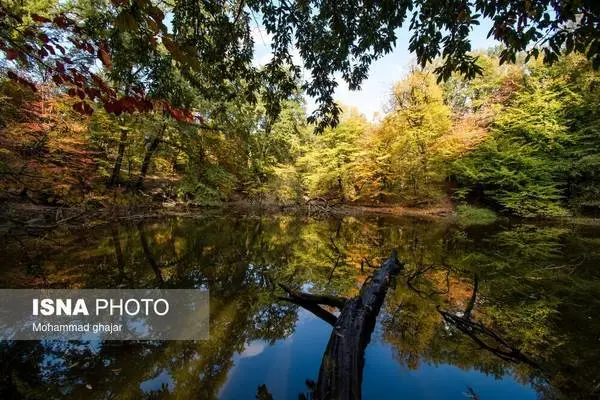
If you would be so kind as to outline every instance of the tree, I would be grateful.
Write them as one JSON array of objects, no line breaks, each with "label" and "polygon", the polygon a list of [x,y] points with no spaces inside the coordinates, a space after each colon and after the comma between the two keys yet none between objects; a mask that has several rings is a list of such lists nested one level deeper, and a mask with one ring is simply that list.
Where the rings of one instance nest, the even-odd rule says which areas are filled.
[{"label": "tree", "polygon": [[433,76],[424,71],[413,71],[406,79],[395,85],[391,105],[392,110],[385,118],[381,124],[367,140],[362,153],[357,157],[355,165],[358,187],[364,187],[364,195],[381,200],[400,197],[405,199],[420,200],[427,199],[430,194],[426,192],[436,183],[444,179],[440,175],[441,169],[437,163],[437,155],[433,148],[435,141],[448,132],[451,126],[450,109],[443,103],[442,90],[435,82]]},{"label": "tree", "polygon": [[323,133],[312,137],[312,141],[307,142],[308,148],[304,155],[298,161],[299,168],[304,172],[304,178],[310,196],[322,196],[334,199],[338,199],[342,202],[355,198],[359,192],[354,184],[355,180],[352,169],[354,158],[358,150],[358,139],[365,131],[369,129],[369,125],[364,116],[355,109],[346,111],[338,127],[325,129]]},{"label": "tree", "polygon": [[[263,97],[269,112],[275,114],[280,110],[279,102],[294,91],[293,79],[285,79],[284,68],[292,71],[296,78],[300,76],[300,68],[293,63],[292,53],[297,48],[311,77],[304,85],[306,92],[317,99],[320,108],[309,118],[320,129],[338,123],[340,110],[333,100],[337,73],[353,89],[357,89],[367,76],[370,64],[392,50],[397,40],[397,29],[408,23],[411,32],[410,47],[422,67],[441,55],[443,61],[436,71],[441,79],[448,79],[455,70],[471,79],[481,72],[467,35],[482,17],[493,20],[493,27],[489,34],[505,46],[499,58],[503,62],[515,62],[518,53],[525,51],[532,57],[544,52],[544,62],[553,63],[559,54],[577,51],[585,54],[596,69],[600,67],[600,11],[596,0],[562,1],[541,0],[533,4],[515,0],[455,0],[451,1],[427,0],[391,0],[380,2],[349,0],[273,2],[269,0],[231,1],[233,2],[180,0],[171,5],[145,0],[115,1],[94,6],[105,11],[100,18],[85,15],[69,17],[63,13],[48,16],[32,14],[15,2],[2,9],[0,48],[10,60],[39,65],[55,79],[68,85],[77,83],[100,91],[102,102],[117,112],[127,108],[110,90],[95,78],[89,67],[97,56],[107,69],[119,65],[121,40],[105,34],[116,31],[126,32],[131,41],[138,41],[145,47],[164,48],[186,72],[186,77],[204,92],[224,97],[240,88],[235,84],[241,76],[254,90],[262,76],[270,83]],[[251,64],[253,45],[250,32],[255,13],[262,15],[262,24],[273,37],[273,58],[263,71],[257,71]],[[82,54],[83,63],[67,62],[56,54],[68,37],[74,45],[67,50]],[[141,95],[128,101],[134,108],[148,107]],[[172,33],[165,24],[164,13],[173,13]],[[86,101],[76,107],[84,114],[93,110]],[[28,79],[13,72],[12,78],[25,84],[33,84]],[[59,62],[77,72],[62,71]],[[184,113],[169,111],[180,118],[187,118]]]},{"label": "tree", "polygon": [[492,125],[491,136],[472,152],[454,163],[454,169],[459,185],[464,186],[459,192],[460,196],[482,196],[504,209],[521,216],[552,215],[565,215],[567,205],[596,208],[598,180],[596,175],[598,142],[597,91],[598,74],[581,56],[573,55],[560,60],[552,67],[544,66],[540,62],[528,64],[522,83],[515,91],[505,108],[498,112]]},{"label": "tree", "polygon": [[[525,68],[524,57],[518,57],[515,63],[500,65],[499,58],[503,48],[498,46],[481,52],[475,52],[474,54],[483,70],[482,75],[469,80],[464,80],[459,74],[455,73],[446,81],[442,83],[444,101],[452,110],[456,117],[466,117],[477,113],[479,118],[489,118],[489,113],[493,114],[496,105],[505,103],[514,91],[514,84],[521,79]],[[437,60],[432,66],[438,65]]]},{"label": "tree", "polygon": [[257,109],[257,124],[248,137],[248,162],[249,166],[244,189],[253,199],[277,202],[281,204],[298,203],[304,193],[299,172],[294,165],[300,154],[307,135],[305,110],[302,100],[296,97],[282,103],[282,108],[277,120],[271,120],[265,108],[260,105]]}]

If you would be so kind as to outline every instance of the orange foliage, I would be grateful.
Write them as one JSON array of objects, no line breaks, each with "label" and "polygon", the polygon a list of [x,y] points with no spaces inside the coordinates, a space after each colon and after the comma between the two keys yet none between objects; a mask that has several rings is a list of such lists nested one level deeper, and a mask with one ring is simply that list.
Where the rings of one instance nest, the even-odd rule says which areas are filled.
[{"label": "orange foliage", "polygon": [[0,161],[4,166],[5,172],[0,175],[0,192],[4,193],[5,200],[22,200],[44,205],[67,205],[81,202],[92,187],[92,180],[96,173],[96,163],[94,159],[94,152],[88,149],[84,133],[86,128],[79,122],[82,118],[69,111],[70,99],[63,97],[56,97],[49,100],[42,100],[41,96],[37,96],[35,100],[26,104],[21,110],[24,118],[11,122],[1,130],[0,139]]}]

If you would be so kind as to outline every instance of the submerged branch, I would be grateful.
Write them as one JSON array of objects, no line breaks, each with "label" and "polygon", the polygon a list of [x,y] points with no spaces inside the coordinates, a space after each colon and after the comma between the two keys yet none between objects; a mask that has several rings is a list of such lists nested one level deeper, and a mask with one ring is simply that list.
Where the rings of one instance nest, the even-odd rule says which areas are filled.
[{"label": "submerged branch", "polygon": [[[369,342],[379,312],[384,300],[391,278],[399,272],[403,266],[397,259],[397,253],[394,249],[391,255],[371,277],[365,281],[358,296],[351,299],[343,299],[332,296],[319,296],[294,291],[284,286],[280,285],[289,295],[282,299],[298,304],[323,319],[334,327],[321,363],[318,380],[313,395],[313,399],[360,399],[362,394],[362,373],[364,365],[364,352]],[[340,316],[336,317],[319,306],[319,304],[332,305],[341,309]]]},{"label": "submerged branch", "polygon": [[[505,361],[518,363],[519,362],[527,364],[536,368],[540,368],[539,364],[528,357],[515,347],[511,345],[504,339],[496,333],[479,322],[441,310],[438,305],[438,311],[446,322],[454,326],[463,333],[468,336],[483,349],[489,351]],[[485,342],[484,339],[490,339],[497,344],[492,345]]]},{"label": "submerged branch", "polygon": [[476,274],[474,277],[474,281],[472,295],[468,303],[464,313],[464,318],[470,320],[471,320],[471,315],[476,302],[478,287],[478,278]]},{"label": "submerged branch", "polygon": [[278,299],[286,301],[300,306],[334,327],[335,327],[338,318],[333,314],[319,306],[318,304],[304,301],[297,298],[291,297],[287,297],[279,296]]},{"label": "submerged branch", "polygon": [[57,227],[68,222],[79,218],[83,216],[89,212],[85,210],[77,214],[58,220],[54,223],[50,224],[36,224],[32,223],[32,220],[28,221],[23,221],[16,219],[12,218],[8,218],[11,222],[15,223],[19,227],[26,229],[32,229],[36,230],[37,229],[41,230],[46,229],[52,229]]},{"label": "submerged branch", "polygon": [[330,306],[335,307],[341,310],[344,306],[347,300],[346,298],[337,296],[329,295],[324,295],[310,294],[302,292],[296,291],[282,284],[278,284],[292,299],[303,302],[313,304],[322,304]]},{"label": "submerged branch", "polygon": [[[518,348],[514,347],[498,334],[483,324],[472,319],[472,313],[476,303],[478,288],[478,278],[475,274],[472,294],[462,316],[441,310],[439,304],[436,308],[446,323],[453,325],[459,330],[468,336],[483,349],[489,351],[505,361],[518,363],[519,362],[527,364],[536,368],[540,368],[539,364],[534,361],[521,352]],[[484,339],[491,341],[491,344],[487,343]]]}]

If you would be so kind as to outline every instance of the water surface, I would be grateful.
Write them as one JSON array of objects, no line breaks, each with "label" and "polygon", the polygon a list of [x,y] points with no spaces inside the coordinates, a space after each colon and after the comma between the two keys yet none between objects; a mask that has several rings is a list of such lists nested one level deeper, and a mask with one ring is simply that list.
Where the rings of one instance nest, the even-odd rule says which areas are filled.
[{"label": "water surface", "polygon": [[[196,342],[5,342],[0,344],[0,398],[174,399],[270,399],[297,399],[300,393],[309,398],[332,327],[303,308],[277,299],[282,294],[277,282],[312,292],[354,297],[367,277],[396,247],[407,268],[392,282],[365,355],[362,390],[364,399],[588,399],[600,396],[600,226],[506,221],[490,226],[460,226],[446,222],[376,217],[338,217],[315,219],[302,216],[213,216],[194,218],[172,218],[110,225],[74,232],[57,232],[36,239],[10,238],[0,249],[0,286],[6,288],[208,288],[210,292],[210,339]],[[443,317],[440,311],[470,324],[466,330]]]}]

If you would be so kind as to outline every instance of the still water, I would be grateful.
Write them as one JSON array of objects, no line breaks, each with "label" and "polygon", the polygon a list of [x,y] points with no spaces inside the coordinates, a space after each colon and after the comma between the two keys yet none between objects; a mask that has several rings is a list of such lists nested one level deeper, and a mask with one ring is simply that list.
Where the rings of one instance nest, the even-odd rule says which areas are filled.
[{"label": "still water", "polygon": [[210,339],[196,342],[0,342],[0,398],[52,399],[57,398],[113,399],[296,399],[310,396],[332,327],[302,307],[277,299],[284,294],[277,283],[312,292],[349,297],[356,296],[363,282],[394,248],[407,266],[392,282],[365,354],[362,387],[363,399],[592,399],[600,397],[600,225],[504,221],[485,226],[413,219],[350,216],[315,219],[303,216],[250,216],[215,215],[195,218],[169,218],[111,225],[73,232],[57,232],[36,239],[8,238],[0,248],[0,285],[4,288],[208,288],[210,292]]}]

